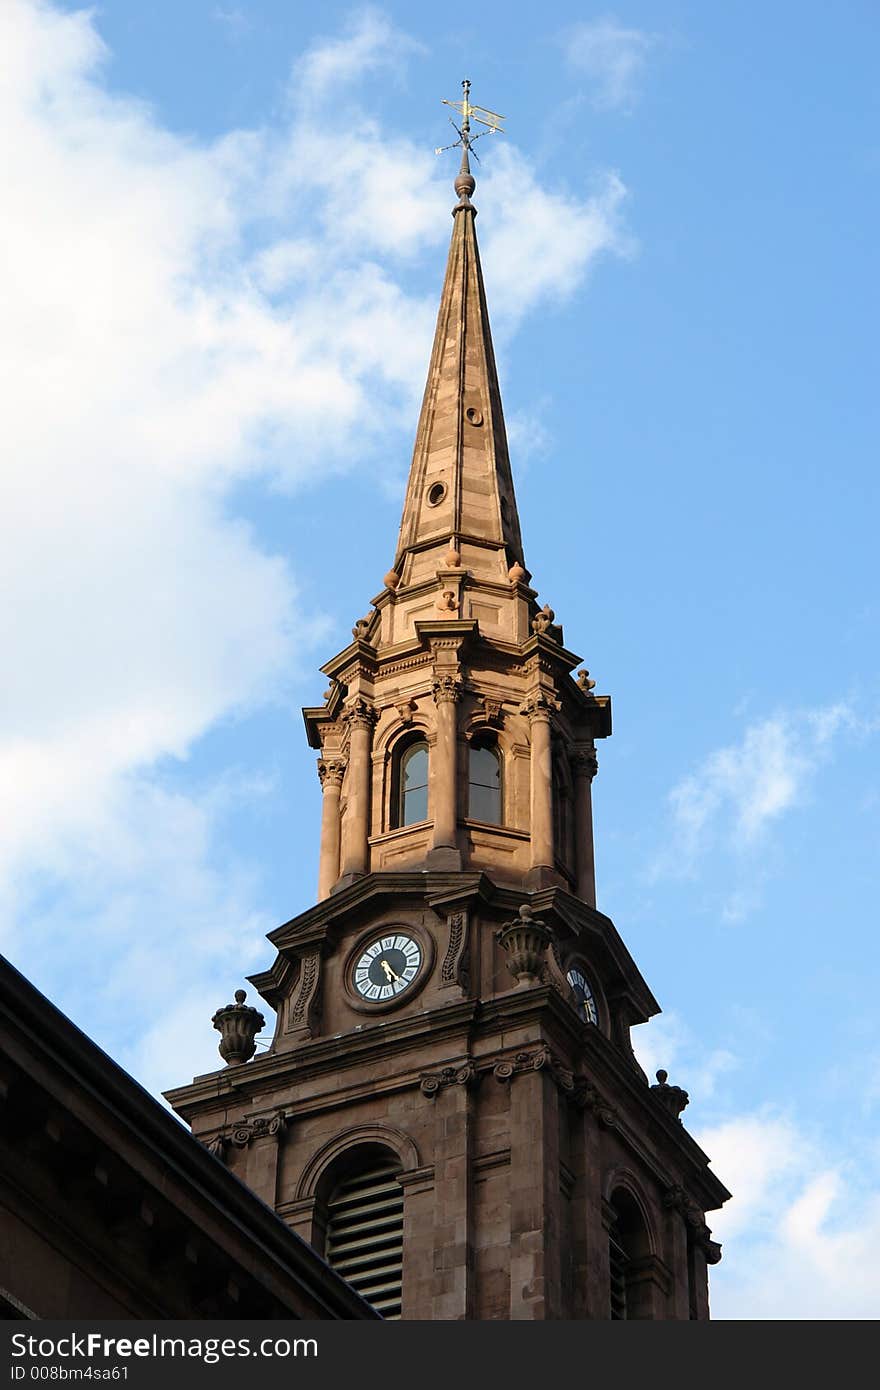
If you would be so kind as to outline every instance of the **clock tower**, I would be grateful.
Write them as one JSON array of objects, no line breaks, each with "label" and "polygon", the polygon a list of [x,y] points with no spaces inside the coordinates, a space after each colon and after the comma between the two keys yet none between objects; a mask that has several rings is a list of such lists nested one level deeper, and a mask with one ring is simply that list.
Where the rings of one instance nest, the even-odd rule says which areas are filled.
[{"label": "clock tower", "polygon": [[250,981],[275,1018],[270,1048],[253,1056],[264,1016],[239,994],[214,1017],[226,1066],[167,1095],[197,1137],[386,1315],[407,1319],[707,1319],[707,1265],[721,1257],[704,1218],[729,1196],[679,1118],[688,1096],[661,1073],[651,1086],[632,1053],[629,1030],[659,1008],[612,921],[596,907],[591,796],[597,742],[611,734],[611,705],[567,646],[555,613],[539,596],[525,562],[476,235],[466,87],[462,150],[451,244],[394,561],[346,647],[322,668],[330,682],[322,703],[303,711],[322,791],[318,902],[270,934],[276,958]]}]

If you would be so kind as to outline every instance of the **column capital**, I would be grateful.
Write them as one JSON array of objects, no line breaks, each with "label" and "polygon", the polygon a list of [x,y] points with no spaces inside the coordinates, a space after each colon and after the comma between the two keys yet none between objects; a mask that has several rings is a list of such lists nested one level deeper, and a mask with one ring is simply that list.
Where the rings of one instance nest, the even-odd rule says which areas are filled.
[{"label": "column capital", "polygon": [[561,701],[555,696],[546,690],[538,690],[527,697],[520,707],[520,712],[526,715],[531,723],[538,722],[550,722],[554,713],[561,709]]},{"label": "column capital", "polygon": [[279,1142],[288,1121],[286,1114],[280,1110],[263,1115],[248,1117],[237,1122],[232,1129],[231,1141],[236,1147],[247,1148],[253,1141],[263,1138],[271,1138]]},{"label": "column capital", "polygon": [[328,759],[320,758],[317,763],[317,773],[323,790],[330,786],[341,787],[346,767],[346,760],[337,758]]},{"label": "column capital", "polygon": [[435,703],[439,704],[448,702],[457,703],[462,699],[463,689],[461,675],[449,673],[435,676],[432,682],[432,692]]},{"label": "column capital", "polygon": [[364,697],[357,697],[351,704],[344,709],[341,715],[342,720],[352,729],[362,729],[371,730],[377,721],[378,716],[374,707]]},{"label": "column capital", "polygon": [[598,762],[595,747],[578,748],[572,756],[571,763],[575,776],[587,777],[591,782],[598,772]]}]

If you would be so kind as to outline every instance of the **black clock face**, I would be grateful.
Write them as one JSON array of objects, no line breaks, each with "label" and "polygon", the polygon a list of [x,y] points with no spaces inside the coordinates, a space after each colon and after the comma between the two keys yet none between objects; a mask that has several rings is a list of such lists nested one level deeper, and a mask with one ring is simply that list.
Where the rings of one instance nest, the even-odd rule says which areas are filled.
[{"label": "black clock face", "polygon": [[567,979],[575,999],[579,1013],[584,1020],[595,1025],[598,1020],[596,1005],[592,991],[584,975],[579,967],[572,967],[567,974]]},{"label": "black clock face", "polygon": [[411,936],[398,932],[393,932],[376,939],[365,948],[354,965],[353,980],[355,989],[364,999],[375,1002],[389,1000],[398,996],[412,984],[418,975],[422,964],[422,951],[418,942]]}]

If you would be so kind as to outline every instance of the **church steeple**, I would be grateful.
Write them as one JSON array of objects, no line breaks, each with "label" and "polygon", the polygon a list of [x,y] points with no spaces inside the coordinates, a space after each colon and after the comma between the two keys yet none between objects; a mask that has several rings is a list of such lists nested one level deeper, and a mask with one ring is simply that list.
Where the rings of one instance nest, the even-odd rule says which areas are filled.
[{"label": "church steeple", "polygon": [[503,578],[513,563],[523,564],[522,544],[475,223],[476,209],[470,200],[476,186],[469,164],[470,137],[468,91],[466,82],[460,170],[454,185],[459,200],[453,211],[454,224],[425,391],[417,431],[393,572],[406,584],[421,567],[415,556],[440,548],[464,553],[466,567],[492,578]]},{"label": "church steeple", "polygon": [[630,1028],[657,1013],[657,1004],[612,922],[595,907],[591,786],[597,769],[596,742],[611,734],[610,698],[596,694],[548,604],[540,605],[524,565],[471,202],[470,107],[465,83],[452,241],[395,563],[346,647],[322,667],[330,683],[321,704],[303,711],[322,789],[318,901],[270,934],[277,958],[250,981],[277,1019],[271,1047],[245,1063],[239,1048],[226,1073],[204,1076],[169,1097],[197,1134],[388,1317],[415,1319],[706,1318],[708,1314],[706,1266],[720,1256],[704,1216],[728,1196],[678,1118],[687,1093],[664,1082],[650,1089],[630,1045]]}]

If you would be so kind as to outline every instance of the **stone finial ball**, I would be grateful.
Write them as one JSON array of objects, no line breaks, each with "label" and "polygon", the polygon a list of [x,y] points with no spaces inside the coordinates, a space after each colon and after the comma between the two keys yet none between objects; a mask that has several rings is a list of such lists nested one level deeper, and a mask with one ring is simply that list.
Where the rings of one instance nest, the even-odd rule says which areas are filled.
[{"label": "stone finial ball", "polygon": [[246,998],[246,991],[242,989],[235,990],[234,998],[237,1005],[243,1005]]},{"label": "stone finial ball", "polygon": [[461,197],[466,195],[469,197],[475,191],[476,183],[475,179],[471,173],[461,173],[456,178],[454,184],[455,192]]},{"label": "stone finial ball", "polygon": [[656,1072],[656,1078],[660,1085],[666,1084],[668,1075],[666,1070],[661,1069]]}]

